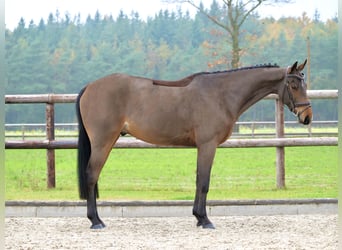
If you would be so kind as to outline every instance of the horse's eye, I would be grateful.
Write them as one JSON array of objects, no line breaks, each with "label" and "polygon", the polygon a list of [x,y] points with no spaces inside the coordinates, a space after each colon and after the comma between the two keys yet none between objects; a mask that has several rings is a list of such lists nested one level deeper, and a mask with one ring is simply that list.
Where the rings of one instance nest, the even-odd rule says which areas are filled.
[{"label": "horse's eye", "polygon": [[298,84],[294,82],[292,83],[291,83],[290,87],[291,85],[291,89],[296,90],[298,89]]}]

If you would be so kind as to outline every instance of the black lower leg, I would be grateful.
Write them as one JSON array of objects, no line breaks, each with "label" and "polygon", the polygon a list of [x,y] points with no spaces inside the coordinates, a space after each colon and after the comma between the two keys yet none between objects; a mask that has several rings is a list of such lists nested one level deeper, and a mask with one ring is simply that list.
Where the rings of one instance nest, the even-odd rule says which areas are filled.
[{"label": "black lower leg", "polygon": [[206,202],[207,194],[209,190],[211,168],[216,149],[216,142],[209,142],[198,147],[197,171],[196,180],[196,195],[194,204],[193,213],[198,221],[197,226],[201,226],[204,228],[215,228],[208,218],[206,211]]},{"label": "black lower leg", "polygon": [[215,228],[211,221],[209,219],[207,215],[205,205],[200,209],[199,208],[199,207],[194,206],[193,213],[193,214],[196,218],[198,222],[197,223],[197,227],[202,226],[202,228],[209,228],[213,229]]},{"label": "black lower leg", "polygon": [[101,229],[105,227],[105,225],[99,217],[97,210],[95,189],[93,189],[93,190],[90,194],[87,200],[87,216],[89,220],[90,220],[92,224],[91,229]]},{"label": "black lower leg", "polygon": [[198,184],[199,187],[197,187],[195,201],[194,200],[193,214],[197,219],[197,226],[201,226],[204,228],[214,228],[214,226],[209,219],[207,215],[206,208],[206,199],[208,191],[208,184],[202,186],[199,182]]}]

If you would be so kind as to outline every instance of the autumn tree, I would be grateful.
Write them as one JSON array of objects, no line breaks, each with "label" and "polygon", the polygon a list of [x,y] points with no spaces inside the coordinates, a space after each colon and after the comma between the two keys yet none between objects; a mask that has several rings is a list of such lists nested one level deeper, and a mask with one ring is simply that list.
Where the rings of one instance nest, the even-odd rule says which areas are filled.
[{"label": "autumn tree", "polygon": [[224,30],[229,38],[227,41],[230,43],[231,49],[231,67],[235,68],[239,67],[242,49],[240,46],[240,42],[241,28],[247,19],[261,4],[266,4],[289,3],[293,1],[289,0],[222,0],[221,11],[217,11],[213,12],[213,6],[220,6],[216,0],[213,0],[212,5],[209,11],[203,7],[203,3],[195,3],[198,1],[190,0],[164,0],[164,2],[173,3],[185,3],[189,4],[195,8],[204,15],[215,24]]}]

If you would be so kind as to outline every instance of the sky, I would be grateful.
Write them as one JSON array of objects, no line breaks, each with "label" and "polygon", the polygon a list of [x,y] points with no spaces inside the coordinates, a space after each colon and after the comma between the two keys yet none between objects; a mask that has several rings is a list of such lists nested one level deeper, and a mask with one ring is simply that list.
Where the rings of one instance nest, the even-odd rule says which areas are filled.
[{"label": "sky", "polygon": [[[72,18],[79,13],[84,21],[88,15],[94,16],[97,9],[101,15],[112,14],[115,19],[121,9],[127,16],[133,11],[138,12],[141,18],[145,19],[149,16],[153,16],[162,9],[176,10],[179,4],[169,4],[161,0],[107,0],[84,0],[80,1],[74,0],[5,0],[5,20],[6,28],[13,30],[17,25],[21,17],[23,17],[27,25],[32,19],[37,25],[42,17],[46,21],[49,14],[54,12],[58,9],[61,16],[68,12]],[[321,20],[324,21],[337,15],[338,4],[338,0],[293,0],[294,3],[290,4],[266,5],[260,6],[257,10],[259,15],[263,17],[273,17],[277,19],[281,17],[297,16],[301,16],[304,11],[311,19],[316,9],[319,11]],[[189,10],[190,14],[196,13],[194,8],[188,4],[181,5],[183,11]],[[202,0],[206,8],[209,7],[213,0]]]}]

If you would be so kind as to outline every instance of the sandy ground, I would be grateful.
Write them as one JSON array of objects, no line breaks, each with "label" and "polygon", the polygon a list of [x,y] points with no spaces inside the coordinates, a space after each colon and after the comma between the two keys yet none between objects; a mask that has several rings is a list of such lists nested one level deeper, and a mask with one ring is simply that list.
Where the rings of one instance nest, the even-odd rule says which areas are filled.
[{"label": "sandy ground", "polygon": [[104,230],[89,230],[90,222],[85,217],[61,218],[5,218],[5,249],[131,249],[337,249],[338,245],[337,220],[337,215],[287,215],[285,216],[244,216],[212,217],[216,230],[197,228],[194,217],[135,218],[103,218],[107,226]]}]

